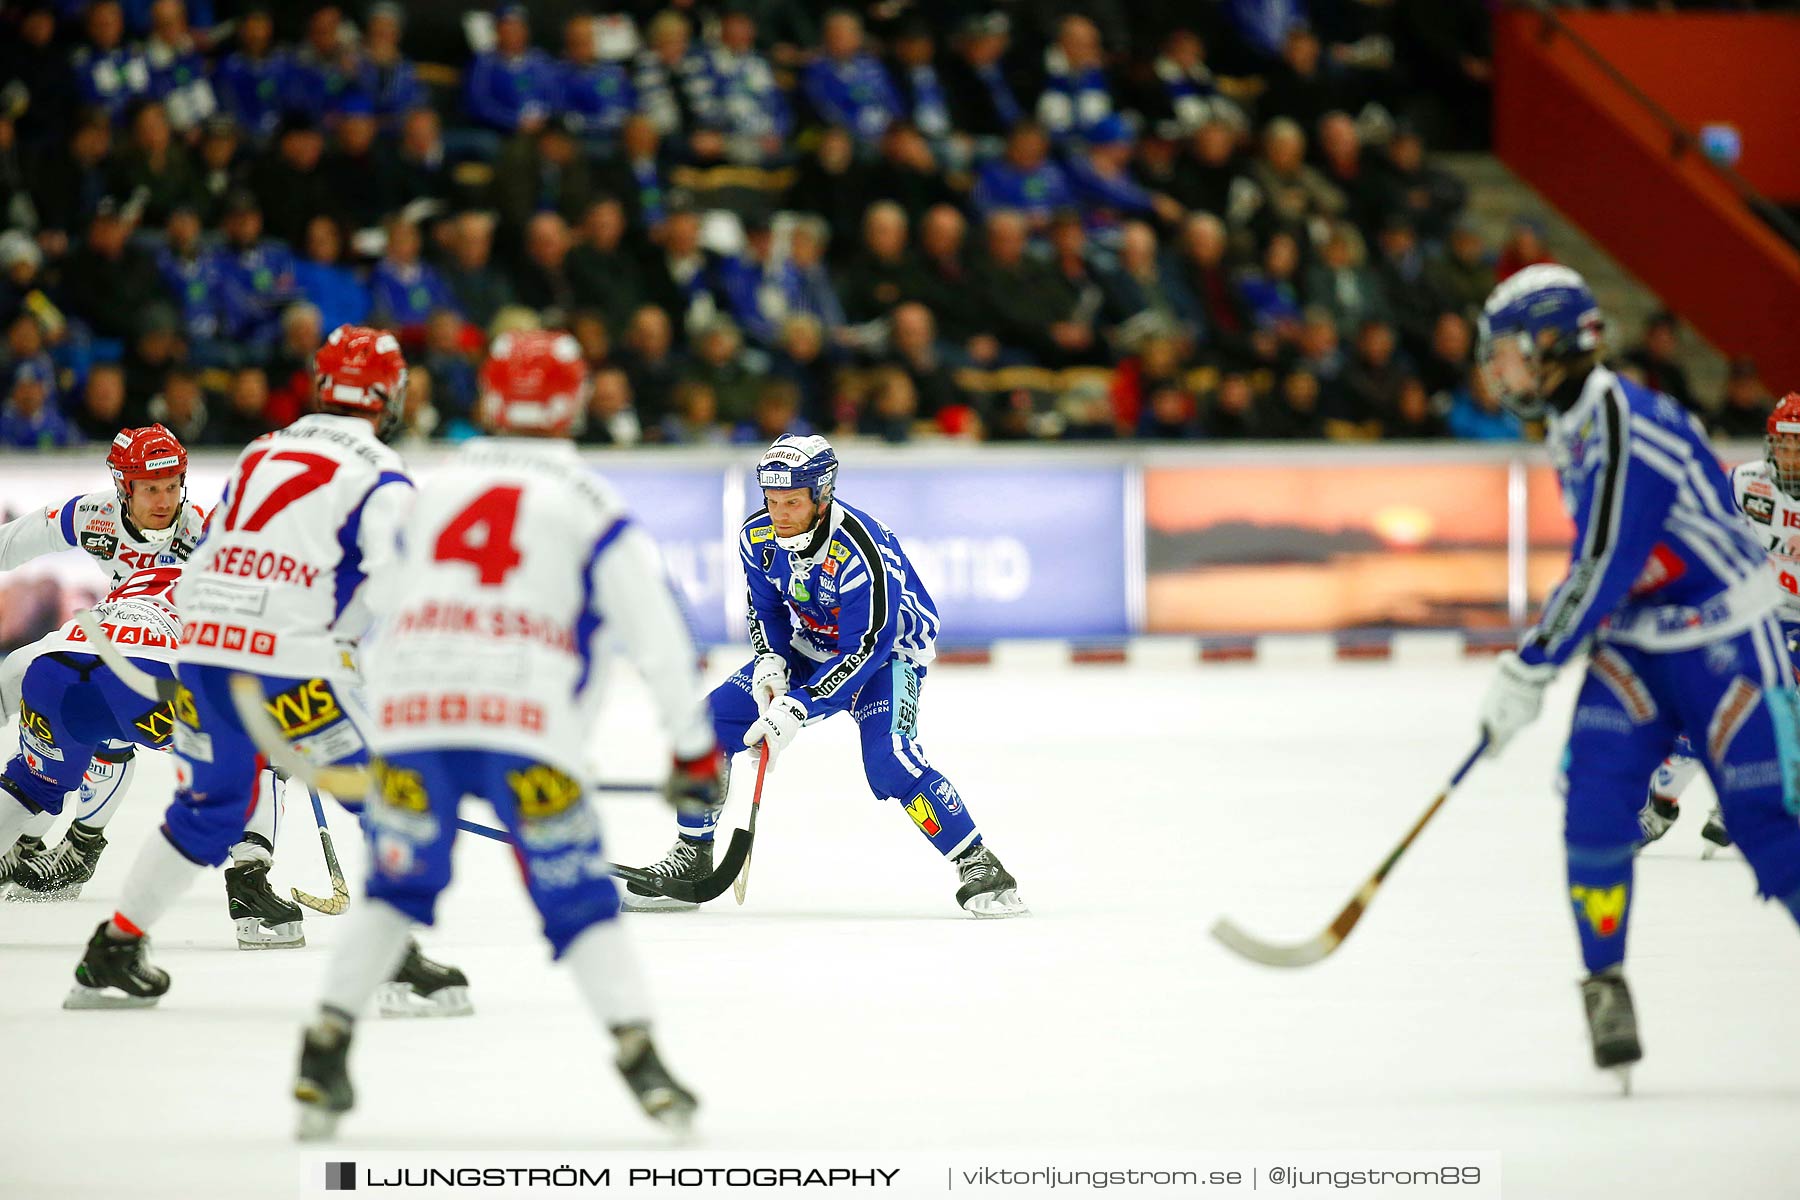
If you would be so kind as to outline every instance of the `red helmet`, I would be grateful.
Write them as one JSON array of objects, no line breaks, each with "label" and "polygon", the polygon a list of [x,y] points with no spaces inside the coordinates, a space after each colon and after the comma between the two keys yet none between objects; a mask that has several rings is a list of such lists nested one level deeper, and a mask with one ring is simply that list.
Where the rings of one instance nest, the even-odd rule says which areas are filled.
[{"label": "red helmet", "polygon": [[[188,454],[176,436],[160,423],[145,427],[124,429],[116,435],[107,454],[106,463],[114,479],[121,504],[129,511],[129,502],[133,484],[138,481],[185,477],[188,465]],[[182,499],[185,504],[185,482]]]},{"label": "red helmet", "polygon": [[315,399],[320,410],[377,418],[379,429],[385,430],[398,424],[403,409],[407,369],[398,341],[392,333],[361,326],[343,325],[334,330],[314,355]]},{"label": "red helmet", "polygon": [[[1791,498],[1800,499],[1800,392],[1790,392],[1775,406],[1766,423],[1765,454],[1771,479],[1780,490]],[[1790,450],[1790,462],[1786,467],[1778,460],[1776,451],[1778,444]]]},{"label": "red helmet", "polygon": [[529,331],[503,334],[495,339],[480,375],[479,419],[490,430],[534,433],[552,436],[567,436],[586,405],[587,370],[578,343],[567,333]]}]

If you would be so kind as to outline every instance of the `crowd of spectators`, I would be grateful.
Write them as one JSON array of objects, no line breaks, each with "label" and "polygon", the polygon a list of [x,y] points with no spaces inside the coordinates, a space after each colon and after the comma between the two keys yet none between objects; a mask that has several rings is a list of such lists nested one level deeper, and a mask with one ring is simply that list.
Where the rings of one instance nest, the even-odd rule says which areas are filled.
[{"label": "crowd of spectators", "polygon": [[[1496,280],[1552,253],[1530,217],[1494,246],[1465,218],[1463,185],[1432,161],[1433,143],[1477,144],[1486,132],[1486,9],[1481,0],[1199,0],[1182,5],[1016,0],[993,7],[897,0],[823,12],[802,0],[680,0],[546,23],[520,3],[463,13],[466,58],[415,63],[401,6],[231,5],[224,0],[7,0],[0,12],[0,446],[53,446],[106,438],[122,424],[158,419],[192,445],[237,445],[304,410],[311,353],[339,322],[368,322],[396,330],[412,364],[407,437],[456,439],[472,433],[479,360],[496,331],[540,325],[571,330],[583,347],[593,386],[582,439],[594,443],[762,441],[784,432],[1031,439],[1519,438],[1472,370],[1473,317]],[[1628,364],[1684,403],[1696,404],[1673,353],[1673,318],[1657,318]],[[1768,397],[1741,363],[1719,421],[1748,426]]]}]

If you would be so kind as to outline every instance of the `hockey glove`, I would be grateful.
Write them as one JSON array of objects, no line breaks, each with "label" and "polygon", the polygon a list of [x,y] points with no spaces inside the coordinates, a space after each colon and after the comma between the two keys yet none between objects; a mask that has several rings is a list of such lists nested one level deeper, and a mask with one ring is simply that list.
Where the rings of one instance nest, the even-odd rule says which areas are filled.
[{"label": "hockey glove", "polygon": [[800,699],[791,695],[783,695],[774,700],[760,719],[750,727],[745,736],[745,747],[753,746],[766,739],[771,766],[784,747],[799,731],[807,717],[806,707]]},{"label": "hockey glove", "polygon": [[751,684],[751,692],[760,713],[765,712],[774,699],[787,694],[789,690],[788,667],[786,662],[779,654],[767,653],[758,656],[754,663]]},{"label": "hockey glove", "polygon": [[726,759],[716,744],[707,754],[691,760],[675,759],[665,785],[664,796],[668,803],[684,816],[705,816],[721,807],[725,799]]},{"label": "hockey glove", "polygon": [[1496,754],[1520,731],[1537,718],[1542,706],[1543,693],[1554,678],[1556,668],[1546,665],[1531,666],[1523,662],[1516,652],[1508,651],[1500,656],[1496,674],[1482,702],[1480,719],[1482,729],[1489,741],[1489,754]]}]

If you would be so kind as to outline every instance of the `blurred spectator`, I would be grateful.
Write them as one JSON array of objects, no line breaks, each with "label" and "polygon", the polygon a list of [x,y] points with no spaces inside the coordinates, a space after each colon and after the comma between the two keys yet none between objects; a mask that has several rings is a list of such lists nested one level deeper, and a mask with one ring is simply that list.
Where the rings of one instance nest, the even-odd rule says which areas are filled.
[{"label": "blurred spectator", "polygon": [[1556,262],[1547,244],[1543,223],[1537,218],[1522,216],[1514,219],[1499,254],[1495,269],[1497,281],[1503,281],[1526,266]]},{"label": "blurred spectator", "polygon": [[1434,324],[1428,350],[1419,363],[1419,376],[1429,394],[1451,393],[1465,384],[1474,364],[1472,326],[1459,312],[1446,311],[1439,314]]},{"label": "blurred spectator", "polygon": [[592,374],[586,420],[578,438],[579,443],[590,445],[635,445],[643,439],[643,428],[634,407],[629,377],[621,367],[606,367]]},{"label": "blurred spectator", "polygon": [[545,126],[531,137],[515,137],[500,153],[493,177],[493,205],[513,237],[518,237],[535,212],[557,212],[567,224],[579,221],[594,198],[594,188],[581,152],[569,133],[558,126]]},{"label": "blurred spectator", "polygon": [[117,121],[131,102],[150,94],[151,68],[140,47],[126,44],[123,14],[117,0],[95,0],[87,8],[85,15],[86,44],[75,49],[72,59],[82,104],[102,109],[110,119]]},{"label": "blurred spectator", "polygon": [[1149,191],[1134,179],[1130,166],[1133,154],[1133,140],[1128,124],[1114,114],[1089,124],[1083,149],[1068,158],[1068,174],[1075,199],[1093,226],[1110,226],[1129,216],[1155,216],[1173,224],[1185,215],[1181,205],[1171,197]]},{"label": "blurred spectator", "polygon": [[765,445],[783,436],[807,436],[814,432],[813,427],[800,415],[801,399],[799,390],[793,383],[780,379],[764,380],[757,392],[750,419],[738,424],[732,435],[734,443]]},{"label": "blurred spectator", "polygon": [[125,339],[135,335],[144,310],[163,297],[154,259],[130,241],[131,225],[117,202],[107,197],[98,204],[83,242],[65,261],[62,272],[63,297],[99,337]]},{"label": "blurred spectator", "polygon": [[267,234],[292,246],[300,244],[307,222],[319,212],[338,212],[338,200],[322,167],[325,144],[324,134],[311,118],[297,114],[285,119],[278,131],[273,153],[260,156],[250,170],[250,188],[255,194]]},{"label": "blurred spectator", "polygon": [[303,43],[289,60],[282,100],[283,110],[314,123],[321,122],[338,111],[347,96],[360,92],[360,64],[352,41],[343,26],[341,9],[336,5],[327,3],[313,10],[307,19]]},{"label": "blurred spectator", "polygon": [[571,241],[566,223],[555,212],[540,212],[530,218],[525,227],[523,258],[513,274],[513,292],[517,302],[543,312],[548,325],[559,325],[576,304],[576,294],[567,265]]},{"label": "blurred spectator", "polygon": [[1059,143],[1070,137],[1089,138],[1097,125],[1113,114],[1113,99],[1105,68],[1101,36],[1094,22],[1084,15],[1072,14],[1060,18],[1054,43],[1046,49],[1043,62],[1043,88],[1037,104],[1037,118],[1051,137]]},{"label": "blurred spectator", "polygon": [[207,423],[204,436],[207,444],[231,447],[241,447],[275,428],[268,418],[269,385],[266,373],[261,367],[242,367],[233,373],[228,394]]},{"label": "blurred spectator", "polygon": [[1761,381],[1755,361],[1745,356],[1730,361],[1722,402],[1710,421],[1710,433],[1716,438],[1750,440],[1764,437],[1767,432],[1767,421],[1775,406],[1775,401]]},{"label": "blurred spectator", "polygon": [[558,100],[557,66],[545,53],[531,46],[527,6],[518,2],[502,5],[495,13],[495,49],[475,56],[465,79],[465,108],[478,125],[502,134],[534,134],[544,127]]},{"label": "blurred spectator", "polygon": [[912,440],[915,425],[919,419],[918,398],[910,376],[904,371],[893,368],[877,370],[871,384],[864,412],[856,432],[873,435],[890,444],[898,444]]},{"label": "blurred spectator", "polygon": [[75,407],[72,418],[78,432],[89,441],[101,442],[110,441],[125,425],[124,413],[126,398],[125,374],[118,363],[96,363],[89,368],[79,405]]},{"label": "blurred spectator", "polygon": [[1003,13],[980,13],[964,17],[956,32],[952,45],[954,53],[946,64],[943,77],[954,128],[972,135],[978,142],[1002,139],[1027,115],[1012,80],[1008,76],[1005,59],[1009,44],[1009,21]]},{"label": "blurred spectator", "polygon": [[1306,24],[1292,24],[1283,34],[1279,62],[1268,72],[1266,89],[1258,100],[1258,111],[1265,117],[1289,117],[1304,129],[1315,128],[1327,112],[1349,106],[1345,89],[1334,79],[1322,61],[1322,44],[1318,35]]},{"label": "blurred spectator", "polygon": [[1210,340],[1222,349],[1231,350],[1242,344],[1250,333],[1251,315],[1237,288],[1232,265],[1227,259],[1228,237],[1224,222],[1210,212],[1199,212],[1189,217],[1182,228],[1178,276],[1198,307]]},{"label": "blurred spectator", "polygon": [[403,115],[429,101],[412,63],[403,55],[400,44],[404,25],[404,11],[399,4],[384,0],[370,7],[363,32],[359,76],[359,90],[371,106],[373,114],[383,132],[397,132]]},{"label": "blurred spectator", "polygon": [[376,324],[408,334],[415,333],[435,308],[455,308],[455,299],[435,267],[420,261],[421,240],[418,228],[403,216],[389,218],[385,226],[387,236],[386,251],[370,275],[371,315]]},{"label": "blurred spectator", "polygon": [[1307,16],[1306,0],[1226,0],[1226,12],[1242,42],[1255,54],[1267,59],[1274,59],[1281,53],[1287,33],[1296,26],[1305,23]]},{"label": "blurred spectator", "polygon": [[284,245],[264,239],[261,209],[252,193],[240,192],[227,199],[223,225],[225,240],[222,267],[225,335],[257,358],[266,353],[278,337],[281,310],[298,296],[294,257]]},{"label": "blurred spectator", "polygon": [[1262,141],[1263,156],[1251,165],[1246,176],[1259,189],[1250,221],[1262,236],[1281,229],[1304,236],[1307,223],[1316,219],[1343,216],[1349,205],[1343,194],[1305,161],[1306,139],[1301,126],[1289,118],[1278,118],[1265,125]]},{"label": "blurred spectator", "polygon": [[736,162],[768,162],[783,156],[785,139],[792,133],[793,120],[786,94],[779,85],[769,61],[756,50],[757,22],[749,4],[727,5],[720,17],[717,41],[701,50],[702,73],[692,77],[690,92],[702,132],[719,138],[717,152]]},{"label": "blurred spectator", "polygon": [[1252,327],[1280,329],[1282,336],[1297,335],[1301,313],[1299,280],[1300,254],[1297,238],[1286,232],[1276,232],[1265,244],[1259,269],[1247,272],[1239,282],[1239,290]]},{"label": "blurred spectator", "polygon": [[801,88],[822,123],[843,128],[864,143],[873,144],[901,114],[900,100],[887,73],[879,61],[865,51],[862,19],[849,9],[835,9],[824,17],[821,53],[801,74]]},{"label": "blurred spectator", "polygon": [[698,327],[693,340],[693,358],[685,373],[687,379],[705,384],[714,397],[719,419],[732,424],[749,418],[757,387],[757,376],[751,371],[744,358],[740,330],[729,317],[719,314]]},{"label": "blurred spectator", "polygon": [[397,152],[399,194],[413,200],[425,199],[446,200],[453,194],[450,167],[438,117],[430,108],[414,108],[401,118],[400,140]]},{"label": "blurred spectator", "polygon": [[46,291],[48,283],[43,274],[43,253],[34,239],[22,230],[9,230],[0,234],[0,325],[9,325],[21,312],[32,312],[53,328],[65,322],[64,315],[52,304]]},{"label": "blurred spectator", "polygon": [[693,125],[690,103],[691,91],[705,83],[705,63],[691,45],[692,31],[687,18],[673,9],[665,9],[651,20],[645,30],[645,47],[634,59],[633,76],[637,110],[649,119],[661,138],[678,142]]},{"label": "blurred spectator", "polygon": [[1111,319],[1122,326],[1122,333],[1133,331],[1175,334],[1191,343],[1201,338],[1205,324],[1197,302],[1174,273],[1166,270],[1158,250],[1156,233],[1146,222],[1132,221],[1121,228],[1115,266],[1101,277]]},{"label": "blurred spectator", "polygon": [[572,314],[568,323],[569,332],[575,339],[580,349],[583,361],[590,375],[604,368],[615,365],[612,356],[612,338],[606,323],[601,315],[590,310],[582,310]]},{"label": "blurred spectator", "polygon": [[434,406],[443,421],[466,423],[473,432],[479,388],[476,366],[464,347],[462,318],[450,309],[437,309],[430,313],[425,323],[423,352],[419,360],[433,378]]},{"label": "blurred spectator", "polygon": [[1343,111],[1331,111],[1320,118],[1317,128],[1317,146],[1320,169],[1325,179],[1340,191],[1348,201],[1347,214],[1366,235],[1379,228],[1384,190],[1384,182],[1364,150],[1356,122]]},{"label": "blurred spectator", "polygon": [[79,435],[50,401],[50,381],[36,364],[27,364],[24,368],[14,371],[8,383],[4,405],[0,405],[0,447],[15,449],[50,449],[70,446],[79,440]]},{"label": "blurred spectator", "polygon": [[602,181],[601,190],[619,199],[625,207],[629,228],[651,231],[659,229],[665,220],[668,183],[659,155],[659,135],[649,119],[639,114],[627,119],[621,132],[619,157]]},{"label": "blurred spectator", "polygon": [[77,233],[85,228],[107,193],[108,158],[111,152],[113,136],[110,118],[103,110],[83,110],[68,136],[66,152],[50,151],[33,168],[29,188],[41,230],[60,234]]},{"label": "blurred spectator", "polygon": [[332,200],[330,211],[341,217],[352,228],[373,228],[385,215],[416,197],[406,194],[401,186],[399,167],[388,147],[379,143],[377,117],[366,95],[357,94],[346,98],[339,111],[335,125],[333,150],[324,160],[319,173]]},{"label": "blurred spectator", "polygon": [[1265,416],[1260,436],[1280,440],[1314,439],[1324,436],[1324,421],[1321,409],[1321,383],[1317,377],[1305,369],[1295,369],[1283,375]]},{"label": "blurred spectator", "polygon": [[932,418],[962,402],[962,397],[947,366],[939,354],[935,320],[930,310],[919,303],[905,303],[893,309],[885,364],[905,372],[912,384],[919,417]]},{"label": "blurred spectator", "polygon": [[873,195],[893,198],[915,219],[935,203],[958,201],[958,196],[945,180],[944,168],[938,161],[930,143],[917,129],[902,123],[895,123],[882,135],[879,159],[869,173],[869,186]]},{"label": "blurred spectator", "polygon": [[203,223],[209,227],[216,226],[222,218],[225,199],[232,191],[248,186],[250,163],[240,153],[239,128],[230,116],[215,116],[203,127],[196,166]]},{"label": "blurred spectator", "polygon": [[836,334],[847,322],[836,286],[825,266],[831,230],[822,218],[809,213],[797,217],[790,226],[787,268],[782,278],[781,314],[805,313],[813,316],[821,322],[828,334]]},{"label": "blurred spectator", "polygon": [[1339,398],[1343,405],[1339,418],[1377,436],[1382,425],[1392,426],[1400,414],[1401,392],[1411,373],[1398,351],[1398,344],[1393,327],[1384,321],[1369,320],[1359,328],[1353,350],[1344,370]]},{"label": "blurred spectator", "polygon": [[1500,403],[1487,388],[1484,376],[1478,371],[1470,371],[1462,384],[1448,393],[1449,408],[1446,417],[1447,430],[1452,436],[1464,439],[1494,441],[1522,441],[1525,437],[1525,429],[1519,417]]},{"label": "blurred spectator", "polygon": [[139,317],[137,335],[127,344],[123,360],[126,389],[126,424],[142,425],[147,419],[149,401],[160,391],[167,372],[186,361],[186,347],[179,335],[179,323],[177,313],[165,303],[158,302],[149,306]]},{"label": "blurred spectator", "polygon": [[636,96],[630,73],[619,63],[600,60],[593,16],[577,12],[564,23],[563,55],[558,64],[561,116],[566,128],[591,146],[610,144],[636,107]]},{"label": "blurred spectator", "polygon": [[825,354],[826,347],[822,328],[818,320],[808,314],[796,314],[789,317],[782,326],[781,343],[772,360],[770,374],[793,384],[800,393],[802,414],[812,423],[824,423],[829,419],[834,381],[834,367]]},{"label": "blurred spectator", "polygon": [[1170,31],[1164,38],[1160,52],[1151,65],[1152,82],[1140,100],[1140,106],[1153,131],[1161,138],[1176,139],[1191,135],[1217,115],[1232,120],[1241,119],[1242,113],[1235,103],[1220,93],[1214,76],[1206,61],[1206,46],[1199,33],[1189,27]]},{"label": "blurred spectator", "polygon": [[[795,183],[789,194],[788,206],[821,213],[834,230],[845,231],[859,228],[863,213],[873,198],[869,167],[856,161],[855,144],[849,132],[832,126],[821,133],[813,155],[802,160]],[[849,255],[854,239],[840,236],[838,243],[840,249],[839,266]]]},{"label": "blurred spectator", "polygon": [[203,60],[188,29],[188,15],[183,0],[154,0],[150,8],[150,35],[144,44],[144,57],[149,69],[149,94],[160,100],[166,108],[168,123],[183,135],[195,131],[218,110],[218,104]]},{"label": "blurred spectator", "polygon": [[206,433],[210,417],[206,397],[195,374],[184,366],[177,366],[167,372],[160,392],[149,401],[148,414],[151,421],[165,426],[186,445],[219,444],[209,441]]},{"label": "blurred spectator", "polygon": [[[450,225],[450,257],[443,269],[443,275],[460,311],[473,323],[485,329],[501,309],[515,302],[512,285],[492,261],[495,219],[491,213],[468,210],[454,218]],[[571,271],[575,263],[571,255]]]},{"label": "blurred spectator", "polygon": [[984,366],[996,365],[1001,351],[992,312],[986,307],[976,275],[965,255],[966,221],[957,209],[947,204],[930,209],[919,224],[917,256],[920,270],[917,282],[906,291],[906,298],[924,303],[936,316],[941,341],[954,360]]},{"label": "blurred spectator", "polygon": [[1161,381],[1148,388],[1137,430],[1138,437],[1156,440],[1182,440],[1194,437],[1197,432],[1197,404],[1192,394],[1174,381]]},{"label": "blurred spectator", "polygon": [[344,324],[363,324],[367,319],[372,303],[369,291],[357,274],[343,259],[344,241],[342,228],[333,217],[321,214],[308,221],[304,241],[304,254],[294,266],[295,281],[301,295],[320,310],[322,323],[330,330]]},{"label": "blurred spectator", "polygon": [[1238,153],[1239,125],[1225,117],[1216,115],[1204,122],[1189,140],[1188,151],[1175,165],[1171,185],[1171,195],[1189,210],[1200,210],[1240,224],[1262,203],[1260,190],[1245,177]]},{"label": "blurred spectator", "polygon": [[1398,54],[1414,81],[1412,104],[1437,122],[1460,150],[1486,147],[1490,135],[1492,66],[1491,7],[1485,0],[1400,0],[1396,6]]},{"label": "blurred spectator", "polygon": [[157,266],[163,289],[175,302],[179,311],[183,333],[194,345],[208,343],[220,338],[223,331],[223,281],[221,260],[216,253],[202,244],[200,218],[192,206],[181,206],[170,213],[165,229],[164,243],[157,254]]},{"label": "blurred spectator", "polygon": [[888,313],[901,299],[916,276],[916,268],[906,251],[907,235],[907,216],[900,206],[888,200],[869,205],[862,220],[862,246],[841,274],[839,290],[846,318],[857,323],[874,320]]},{"label": "blurred spectator", "polygon": [[1200,418],[1200,431],[1207,439],[1242,440],[1256,435],[1259,431],[1255,416],[1255,396],[1249,376],[1238,371],[1227,371],[1221,376],[1218,386]]},{"label": "blurred spectator", "polygon": [[1060,365],[1071,355],[1082,356],[1094,346],[1092,327],[1075,317],[1076,298],[1049,267],[1026,256],[1028,225],[1023,215],[1000,210],[987,218],[985,252],[974,270],[974,288],[983,303],[1001,343],[1010,350]]},{"label": "blurred spectator", "polygon": [[1427,259],[1409,219],[1401,214],[1391,214],[1385,218],[1378,240],[1379,254],[1376,272],[1394,322],[1407,352],[1422,356],[1430,342],[1438,313],[1449,305],[1434,292],[1426,270]]},{"label": "blurred spectator", "polygon": [[1423,140],[1416,130],[1404,125],[1396,130],[1386,146],[1378,178],[1380,188],[1377,203],[1383,212],[1403,215],[1410,221],[1422,239],[1434,244],[1445,239],[1466,201],[1466,188],[1454,175],[1425,161]]},{"label": "blurred spectator", "polygon": [[222,108],[255,136],[265,139],[274,133],[281,119],[290,63],[287,51],[275,46],[273,21],[268,7],[254,6],[244,12],[238,22],[236,32],[237,49],[225,57],[215,70],[214,85]]},{"label": "blurred spectator", "polygon": [[975,211],[985,217],[1000,211],[1012,211],[1024,217],[1033,231],[1046,227],[1053,213],[1074,204],[1074,192],[1063,169],[1048,159],[1049,141],[1042,127],[1030,122],[1024,122],[1014,127],[1007,139],[1005,157],[985,163],[979,170],[972,196]]},{"label": "blurred spectator", "polygon": [[686,324],[691,313],[703,317],[716,307],[721,289],[719,276],[722,260],[716,253],[702,246],[700,215],[688,197],[677,197],[671,200],[664,225],[659,253],[652,254],[642,265],[646,297],[663,308],[676,325]]},{"label": "blurred spectator", "polygon": [[143,101],[128,111],[129,143],[116,154],[109,173],[109,191],[114,195],[132,200],[141,210],[141,218],[146,224],[161,225],[166,221],[172,208],[198,204],[201,198],[200,181],[186,146],[174,140],[165,108],[157,101]]},{"label": "blurred spectator", "polygon": [[400,429],[392,438],[392,444],[404,451],[421,446],[435,434],[453,442],[472,435],[476,431],[447,428],[434,404],[435,381],[428,369],[409,370],[403,399]]},{"label": "blurred spectator", "polygon": [[0,79],[15,80],[23,90],[26,103],[18,118],[17,132],[22,143],[32,146],[52,144],[61,140],[77,104],[76,78],[66,51],[56,44],[58,14],[50,4],[28,5],[18,14],[17,37],[0,40]]},{"label": "blurred spectator", "polygon": [[1332,222],[1330,233],[1316,260],[1306,271],[1305,299],[1308,304],[1320,307],[1331,313],[1341,333],[1348,336],[1366,319],[1389,319],[1390,315],[1386,298],[1375,274],[1365,265],[1365,248],[1361,237],[1349,221]]},{"label": "blurred spectator", "polygon": [[1465,219],[1452,226],[1445,248],[1426,263],[1426,278],[1430,287],[1443,303],[1457,310],[1471,321],[1477,316],[1496,283],[1496,272],[1480,234],[1472,222]]},{"label": "blurred spectator", "polygon": [[46,351],[45,330],[36,317],[28,312],[19,312],[7,326],[6,356],[0,368],[9,379],[25,373],[31,375],[44,383],[46,404],[53,408],[60,408],[60,390],[57,384],[55,363]]},{"label": "blurred spectator", "polygon": [[1092,262],[1090,245],[1079,213],[1070,210],[1054,219],[1048,234],[1049,262],[1053,274],[1073,300],[1068,321],[1083,327],[1080,335],[1069,339],[1064,348],[1069,357],[1085,362],[1104,361],[1106,348],[1100,339],[1106,296],[1102,278]]},{"label": "blurred spectator", "polygon": [[640,419],[647,430],[659,426],[672,410],[672,391],[684,364],[673,352],[673,325],[665,310],[653,304],[646,304],[633,314],[627,329],[621,361],[627,370]]},{"label": "blurred spectator", "polygon": [[1641,372],[1643,385],[1669,396],[1687,410],[1705,418],[1706,414],[1690,386],[1686,373],[1679,360],[1678,322],[1673,314],[1665,310],[1660,310],[1647,317],[1642,342],[1623,356],[1624,362]]},{"label": "blurred spectator", "polygon": [[904,21],[891,42],[892,61],[889,70],[897,92],[899,121],[907,123],[934,146],[947,150],[954,132],[946,89],[936,65],[936,48],[930,24],[921,17],[912,17]]},{"label": "blurred spectator", "polygon": [[302,301],[288,306],[279,316],[280,342],[271,360],[268,377],[279,384],[270,397],[267,413],[269,420],[278,428],[283,428],[301,415],[312,410],[314,379],[312,371],[313,357],[325,336],[320,310],[312,304]]},{"label": "blurred spectator", "polygon": [[1444,420],[1434,409],[1425,387],[1417,377],[1407,376],[1401,382],[1394,413],[1384,424],[1383,436],[1391,440],[1431,440],[1446,437],[1447,431]]},{"label": "blurred spectator", "polygon": [[659,425],[660,440],[673,444],[699,445],[724,443],[728,440],[725,429],[720,425],[716,395],[708,384],[696,379],[686,379],[675,387],[672,396],[673,409]]},{"label": "blurred spectator", "polygon": [[576,233],[576,240],[566,263],[577,301],[585,308],[595,310],[603,315],[610,333],[622,332],[632,312],[645,301],[638,258],[626,241],[627,226],[624,206],[614,197],[604,196],[590,204]]}]

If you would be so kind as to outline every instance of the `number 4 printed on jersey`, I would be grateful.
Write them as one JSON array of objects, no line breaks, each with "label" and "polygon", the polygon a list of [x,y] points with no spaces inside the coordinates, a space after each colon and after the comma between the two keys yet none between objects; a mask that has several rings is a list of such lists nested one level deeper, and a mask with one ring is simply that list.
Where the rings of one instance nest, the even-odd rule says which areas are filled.
[{"label": "number 4 printed on jersey", "polygon": [[434,556],[437,561],[463,561],[475,566],[482,586],[499,586],[523,558],[512,541],[523,489],[518,485],[503,485],[490,488],[480,494],[442,530],[435,545]]}]

